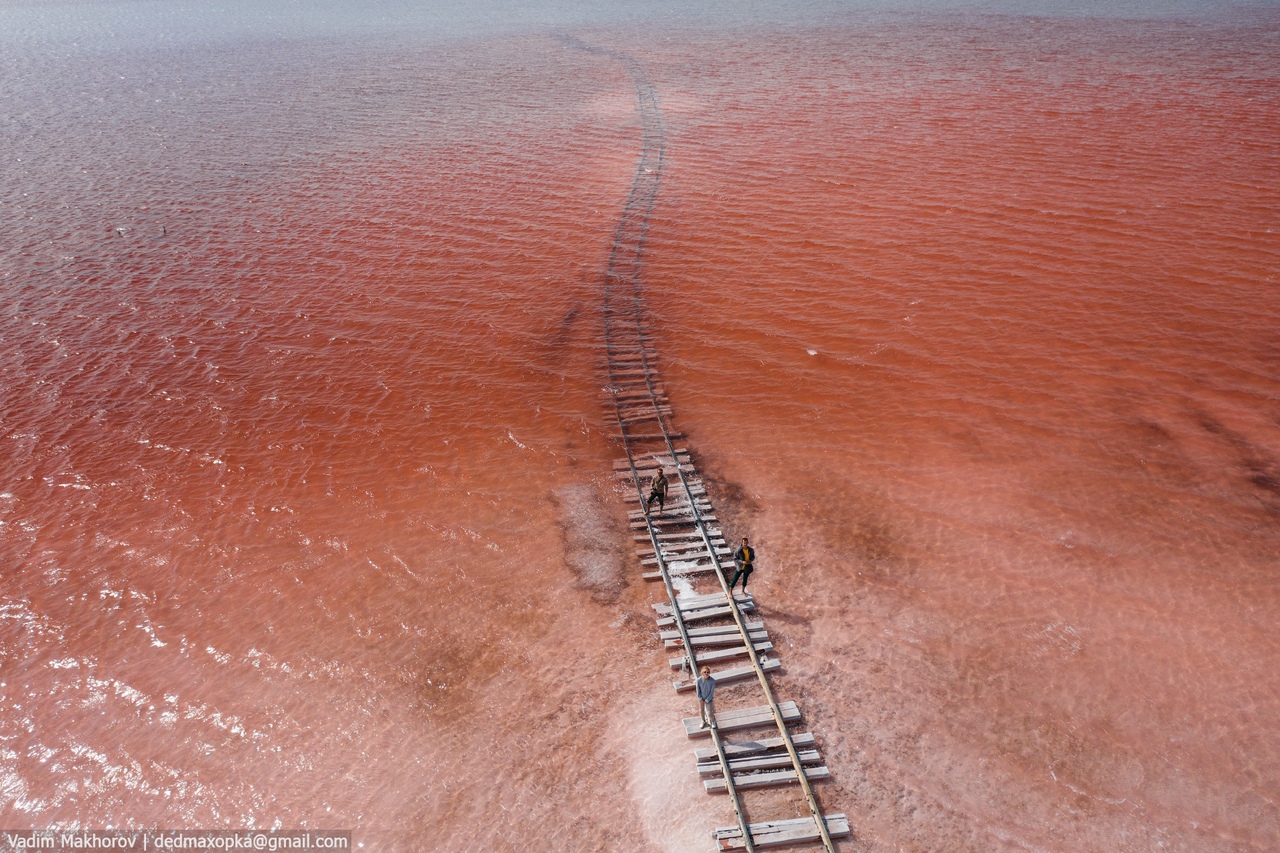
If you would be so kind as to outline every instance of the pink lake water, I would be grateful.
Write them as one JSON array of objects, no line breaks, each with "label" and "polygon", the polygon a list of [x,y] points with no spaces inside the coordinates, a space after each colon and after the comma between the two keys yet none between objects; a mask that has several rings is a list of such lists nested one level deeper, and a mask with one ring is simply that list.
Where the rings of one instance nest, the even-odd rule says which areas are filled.
[{"label": "pink lake water", "polygon": [[349,828],[365,850],[703,850],[732,813],[700,790],[678,721],[694,707],[670,690],[668,676],[610,473],[619,450],[602,410],[600,279],[640,148],[634,85],[620,60],[575,49],[561,33],[633,57],[652,79],[663,114],[666,155],[642,281],[678,424],[711,478],[731,534],[749,533],[763,557],[752,583],[785,666],[776,689],[803,706],[833,776],[819,796],[855,825],[847,850],[1259,851],[1280,848],[1280,210],[1280,20],[1272,8],[1146,18],[921,12],[764,11],[758,19],[568,18],[444,33],[337,25],[263,36],[258,27],[181,30],[181,9],[142,25],[105,3],[103,34],[79,38],[62,3],[11,7],[2,67],[0,305],[0,826]]}]

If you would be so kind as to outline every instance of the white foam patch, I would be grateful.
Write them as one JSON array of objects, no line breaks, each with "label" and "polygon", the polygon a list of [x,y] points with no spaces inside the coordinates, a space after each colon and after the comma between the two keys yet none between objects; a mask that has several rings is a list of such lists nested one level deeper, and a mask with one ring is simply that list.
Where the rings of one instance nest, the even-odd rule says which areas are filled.
[{"label": "white foam patch", "polygon": [[677,577],[672,579],[672,586],[676,593],[678,599],[680,598],[694,595],[692,580],[687,577]]},{"label": "white foam patch", "polygon": [[671,853],[705,849],[708,845],[707,828],[725,824],[722,801],[706,795],[696,774],[690,773],[690,743],[683,735],[680,720],[683,711],[693,714],[685,699],[672,697],[669,689],[656,686],[647,693],[634,694],[631,701],[619,705],[611,715],[605,736],[605,745],[608,751],[622,756],[626,766],[627,792],[635,804],[645,834],[655,849]]}]

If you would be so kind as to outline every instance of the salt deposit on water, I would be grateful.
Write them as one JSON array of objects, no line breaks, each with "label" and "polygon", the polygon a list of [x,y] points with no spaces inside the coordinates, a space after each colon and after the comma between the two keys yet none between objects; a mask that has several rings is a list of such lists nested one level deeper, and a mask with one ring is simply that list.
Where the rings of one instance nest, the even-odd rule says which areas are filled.
[{"label": "salt deposit on water", "polygon": [[277,30],[173,9],[139,20],[129,4],[30,4],[5,10],[0,347],[0,558],[0,826],[351,827],[368,849],[708,850],[707,828],[729,822],[724,802],[702,795],[677,723],[693,706],[671,693],[609,471],[616,451],[599,409],[599,276],[639,150],[633,86],[617,59],[568,47],[561,30],[641,61],[663,106],[667,154],[643,280],[679,426],[713,478],[730,531],[749,532],[762,557],[752,583],[786,667],[777,688],[818,721],[833,779],[819,794],[854,820],[857,850],[1245,850],[1280,846],[1280,671],[1274,634],[1280,470],[1277,362],[1280,178],[1280,26],[1270,9],[1123,19],[790,8],[688,13],[622,5],[612,16],[421,17],[275,17]]}]

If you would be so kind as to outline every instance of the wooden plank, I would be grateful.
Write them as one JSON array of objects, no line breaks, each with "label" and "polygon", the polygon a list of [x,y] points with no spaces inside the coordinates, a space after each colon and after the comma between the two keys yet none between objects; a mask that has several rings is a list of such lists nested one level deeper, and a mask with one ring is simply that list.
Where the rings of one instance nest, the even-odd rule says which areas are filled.
[{"label": "wooden plank", "polygon": [[[686,516],[691,518],[693,513],[689,511],[690,504],[687,498],[683,495],[682,490],[678,491],[673,490],[668,493],[669,498],[666,504],[664,514],[671,516]],[[693,505],[696,505],[700,512],[707,512],[712,510],[712,503],[703,495],[695,495]],[[642,519],[649,515],[658,515],[658,513],[648,513],[643,509],[628,509],[628,515],[631,520]],[[679,509],[679,512],[673,512],[673,509]]]},{"label": "wooden plank", "polygon": [[[695,638],[708,637],[724,634],[736,637],[740,636],[740,632],[736,624],[723,625],[688,628],[688,633],[691,639]],[[748,621],[745,628],[750,632],[764,631],[764,623],[760,621]],[[680,639],[679,631],[672,630],[659,632],[660,640]]]},{"label": "wooden plank", "polygon": [[[693,536],[677,541],[659,539],[659,545],[664,555],[676,555],[700,549],[705,553],[706,549],[705,541],[695,532]],[[731,555],[726,543],[722,542],[717,546],[713,539],[713,547],[718,553],[722,552],[726,555]],[[651,546],[648,553],[654,553]]]},{"label": "wooden plank", "polygon": [[[676,464],[669,451],[660,450],[656,452],[633,454],[634,468],[644,471],[653,471],[660,467],[667,468],[674,468]],[[676,457],[682,470],[688,470],[697,471],[688,453],[677,452]],[[614,472],[629,472],[633,466],[625,459],[614,461]]]},{"label": "wooden plank", "polygon": [[[678,543],[688,541],[702,541],[701,534],[696,528],[692,530],[668,533],[655,534],[660,543],[673,542]],[[714,544],[725,544],[723,534],[716,529],[708,528],[708,534]],[[650,536],[646,533],[637,532],[632,535],[636,541],[649,542]]]},{"label": "wooden plank", "polygon": [[[654,521],[667,523],[696,525],[696,519],[690,504],[682,498],[668,500],[662,510],[643,508],[629,509],[628,514],[628,522],[634,527],[643,526],[650,521]],[[701,496],[695,499],[698,515],[704,522],[718,522],[711,503]]]},{"label": "wooden plank", "polygon": [[637,377],[633,379],[624,379],[620,382],[615,382],[603,391],[612,397],[621,397],[625,394],[644,394],[648,396],[652,394],[659,394],[663,392],[662,382],[655,378],[652,384],[645,382],[645,377]]},{"label": "wooden plank", "polygon": [[[704,637],[691,637],[690,641],[695,649],[742,645],[741,635],[734,624],[733,632]],[[768,634],[763,631],[749,631],[749,637],[754,642],[768,642]],[[664,648],[671,649],[683,649],[683,639],[677,638],[664,641]]]},{"label": "wooden plank", "polygon": [[612,394],[606,399],[606,405],[611,404],[615,408],[624,409],[645,406],[671,407],[671,403],[666,395],[656,390],[652,393],[647,390],[632,392],[620,392]]},{"label": "wooden plank", "polygon": [[[668,490],[668,498],[663,505],[663,511],[682,504],[687,505],[687,500],[684,496],[690,493],[697,498],[702,498],[706,494],[705,489],[701,484],[696,482],[689,485],[687,492],[682,486],[676,485]],[[642,497],[638,491],[627,489],[623,495],[623,499],[630,503],[641,503]],[[648,488],[648,483],[643,483],[644,488]],[[643,496],[647,501],[648,494]]]},{"label": "wooden plank", "polygon": [[618,419],[620,425],[623,427],[650,421],[657,421],[672,414],[670,410],[664,411],[651,409],[643,412],[638,412],[625,415]]},{"label": "wooden plank", "polygon": [[[756,668],[752,665],[711,672],[712,677],[719,683],[729,683],[757,677]],[[673,686],[678,693],[691,691],[695,689],[696,679],[686,679],[673,682]],[[781,669],[781,661],[776,658],[761,660],[760,669],[766,673]]]},{"label": "wooden plank", "polygon": [[[695,476],[686,476],[684,484],[674,476],[668,478],[668,498],[683,497],[690,493],[705,500],[706,489],[699,477]],[[631,482],[630,471],[619,472],[624,476],[624,482]],[[648,489],[650,477],[646,473],[642,480],[642,484]],[[648,469],[653,472],[658,469]],[[688,489],[684,488],[687,483]]]},{"label": "wooden plank", "polygon": [[[675,555],[701,549],[706,553],[706,544],[696,529],[692,531],[688,531],[689,535],[685,538],[677,540],[665,539],[659,539],[659,544],[663,554]],[[726,555],[731,556],[727,545],[722,539],[718,545],[713,538],[712,546],[718,553],[723,551],[722,557]],[[653,551],[651,543],[645,543],[650,545],[649,552],[652,556]]]},{"label": "wooden plank", "polygon": [[672,531],[689,532],[688,527],[696,531],[699,518],[706,524],[718,524],[718,519],[709,505],[699,507],[699,515],[696,519],[687,504],[682,504],[675,510],[669,503],[663,512],[658,512],[656,508],[647,516],[643,510],[634,510],[630,512],[628,522],[633,529],[642,531],[651,527],[656,531]]},{"label": "wooden plank", "polygon": [[[699,531],[695,529],[685,533],[658,533],[658,547],[663,548],[666,554],[669,548],[677,553],[701,546],[706,547]],[[636,533],[636,557],[642,557],[646,555],[653,556],[653,544],[649,539],[648,535]],[[716,537],[712,537],[712,547],[719,551],[723,548],[727,548],[727,543]],[[668,539],[662,537],[672,537],[677,534],[682,539]]]},{"label": "wooden plank", "polygon": [[[757,848],[762,848],[809,843],[820,840],[821,835],[813,817],[792,819],[748,824],[753,844]],[[746,847],[740,826],[717,828],[711,833],[721,851],[742,850]],[[850,825],[844,813],[823,816],[828,835],[832,838],[844,838],[850,836]]]},{"label": "wooden plank", "polygon": [[[654,528],[685,525],[697,529],[697,519],[692,512],[688,503],[682,500],[676,501],[668,500],[662,511],[655,507],[630,510],[628,522],[636,529],[648,526],[648,522],[657,522]],[[717,520],[709,503],[704,503],[700,497],[697,505],[699,516],[704,522]]]},{"label": "wooden plank", "polygon": [[625,417],[658,411],[664,414],[671,414],[672,408],[669,403],[663,400],[648,400],[643,402],[629,403],[619,403],[614,400],[617,413]]},{"label": "wooden plank", "polygon": [[649,409],[639,412],[628,413],[617,419],[621,425],[625,426],[659,420],[663,417],[671,416],[671,412],[669,408],[665,411],[658,409]]},{"label": "wooden plank", "polygon": [[[635,469],[642,477],[651,478],[659,469],[670,475],[678,465],[664,459],[661,463],[637,462]],[[685,458],[679,464],[679,469],[687,479],[698,480],[700,476],[696,467]],[[629,466],[614,470],[616,474],[629,476],[632,470]],[[680,481],[678,477],[668,476],[667,480],[675,486],[679,485]]]},{"label": "wooden plank", "polygon": [[[667,495],[666,507],[668,512],[674,506],[688,506],[689,502],[685,489],[677,482],[670,484]],[[711,507],[711,503],[705,492],[705,489],[696,484],[689,489],[694,493],[694,501],[700,509]],[[628,509],[629,514],[633,517],[645,515],[644,511],[639,509]],[[647,486],[647,481],[643,485]]]},{"label": "wooden plank", "polygon": [[[741,634],[737,633],[735,628],[735,634],[721,634],[708,637],[696,638],[689,638],[694,650],[705,649],[712,649],[742,646]],[[748,633],[753,643],[771,642],[766,631],[752,631]],[[684,648],[683,640],[679,638],[664,641],[664,648],[670,650],[679,650]]]},{"label": "wooden plank", "polygon": [[[736,774],[789,768],[795,770],[789,753],[782,752],[768,755],[734,758],[729,761],[731,772],[735,772],[735,784],[738,778]],[[699,762],[696,768],[699,776],[719,776],[723,779],[723,770],[717,757],[714,761]],[[796,751],[803,765],[816,765],[822,762],[817,750],[809,749]]]},{"label": "wooden plank", "polygon": [[[634,518],[627,521],[632,530],[648,530],[652,525],[654,529],[673,528],[695,528],[698,523],[694,518],[691,511],[689,515],[658,515],[656,511],[652,516],[646,517],[642,514],[637,514]],[[714,512],[703,510],[700,517],[704,524],[720,524]]]},{"label": "wooden plank", "polygon": [[[654,528],[691,526],[696,530],[697,520],[689,509],[687,504],[683,502],[674,507],[670,501],[661,512],[655,506],[646,518],[644,510],[638,510],[632,511],[637,515],[629,520],[633,528],[647,527],[649,522],[654,522]],[[699,504],[699,516],[705,521],[715,522],[716,519],[709,505],[704,506]]]},{"label": "wooden plank", "polygon": [[[745,645],[739,640],[739,648],[724,648],[701,652],[694,651],[697,666],[714,664],[722,661],[747,656],[748,652]],[[761,654],[771,652],[774,648],[771,642],[766,641],[753,644],[756,651]],[[682,656],[675,658],[669,658],[670,669],[680,669],[687,664],[687,657]],[[694,645],[696,650],[699,644],[695,641]]]},{"label": "wooden plank", "polygon": [[[733,775],[736,789],[741,790],[789,784],[798,784],[798,777],[794,768],[785,770],[765,771],[753,774]],[[826,766],[805,767],[805,777],[811,781],[819,781],[829,779],[831,774]],[[726,793],[728,786],[723,777],[716,779],[703,779],[704,789],[709,793]]]},{"label": "wooden plank", "polygon": [[660,396],[646,393],[642,396],[635,395],[625,399],[613,395],[605,401],[607,408],[611,406],[625,413],[629,410],[657,409],[671,409],[670,401]]},{"label": "wooden plank", "polygon": [[[636,470],[648,486],[647,480],[657,471],[659,466],[650,466],[644,467],[637,465]],[[616,476],[627,481],[632,479],[632,470],[629,466],[615,471]],[[680,464],[680,471],[689,474],[696,474],[696,468],[690,464]],[[664,471],[671,472],[676,466],[669,464],[661,466]],[[674,477],[668,477],[669,482],[678,486],[679,480]]]},{"label": "wooden plank", "polygon": [[[769,705],[716,712],[715,717],[716,725],[721,734],[753,728],[767,727],[776,727],[775,719]],[[682,718],[682,722],[687,738],[710,737],[710,730],[702,727],[701,717]],[[778,703],[778,708],[785,724],[801,720],[801,714],[794,700]]]},{"label": "wooden plank", "polygon": [[[690,503],[682,490],[673,490],[668,492],[668,497],[662,511],[658,511],[656,507],[651,510],[644,508],[634,508],[628,510],[628,515],[631,520],[642,519],[646,517],[680,516],[691,518]],[[712,510],[712,505],[704,494],[695,494],[694,503],[701,514]],[[637,493],[635,500],[640,500]],[[626,490],[629,495],[632,490]]]},{"label": "wooden plank", "polygon": [[[726,756],[731,758],[759,754],[784,749],[786,744],[781,737],[774,737],[736,743],[722,743]],[[815,744],[814,734],[805,732],[791,735],[791,740],[797,748],[810,747]],[[718,751],[714,748],[699,748],[694,750],[696,761],[701,762],[718,761]]]}]

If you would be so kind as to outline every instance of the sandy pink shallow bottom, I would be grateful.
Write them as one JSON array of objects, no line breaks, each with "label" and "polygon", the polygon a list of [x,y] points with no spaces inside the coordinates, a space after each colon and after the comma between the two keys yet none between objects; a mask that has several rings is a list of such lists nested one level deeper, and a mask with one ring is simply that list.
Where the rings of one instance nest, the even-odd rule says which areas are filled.
[{"label": "sandy pink shallow bottom", "polygon": [[[785,667],[778,693],[801,702],[833,775],[821,798],[853,819],[858,850],[1255,850],[1280,845],[1280,677],[1273,629],[1280,453],[1274,356],[1276,239],[1266,231],[1275,202],[1280,110],[1229,65],[1259,35],[1241,31],[1189,47],[1177,25],[1117,54],[1124,32],[1066,26],[1052,92],[1024,75],[1005,23],[959,35],[927,26],[892,28],[857,61],[823,34],[737,43],[706,35],[638,50],[663,99],[668,154],[644,280],[670,395],[730,531],[750,532],[763,557],[752,583]],[[215,222],[188,220],[156,237],[140,213],[123,235],[46,245],[15,261],[18,278],[62,282],[38,295],[16,287],[4,321],[5,435],[0,624],[2,824],[352,827],[368,849],[710,850],[709,829],[732,821],[724,802],[702,795],[678,721],[695,708],[672,691],[623,522],[600,405],[598,272],[634,165],[633,91],[617,63],[518,39],[432,66],[461,91],[440,142],[389,158],[354,157],[251,186],[216,185]],[[534,128],[488,84],[518,66],[547,126]],[[253,230],[265,198],[303,226],[286,242]],[[1168,66],[1127,88],[1099,84],[1154,61]],[[177,202],[156,188],[132,190],[158,209]],[[900,59],[928,47],[942,58],[925,68]],[[1002,44],[1007,65],[986,65],[986,42]],[[412,103],[383,119],[416,127]]]}]

